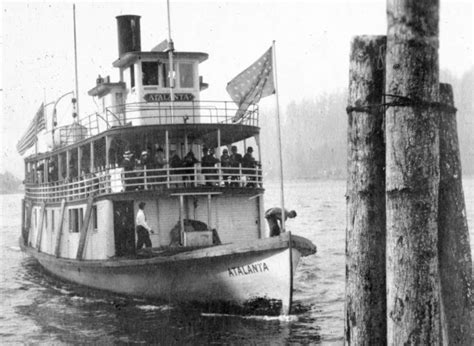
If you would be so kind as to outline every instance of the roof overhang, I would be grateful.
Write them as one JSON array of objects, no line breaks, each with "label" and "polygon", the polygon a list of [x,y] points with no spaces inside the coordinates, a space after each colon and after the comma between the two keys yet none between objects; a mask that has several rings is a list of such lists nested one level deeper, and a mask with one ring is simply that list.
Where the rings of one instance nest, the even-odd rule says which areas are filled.
[{"label": "roof overhang", "polygon": [[[142,59],[161,60],[168,60],[169,56],[168,52],[155,52],[128,52],[124,54],[118,59],[114,62],[112,66],[120,68],[129,66],[134,63],[138,60]],[[208,54],[200,52],[174,52],[173,57],[178,60],[183,59],[196,60],[200,63],[208,59]]]}]

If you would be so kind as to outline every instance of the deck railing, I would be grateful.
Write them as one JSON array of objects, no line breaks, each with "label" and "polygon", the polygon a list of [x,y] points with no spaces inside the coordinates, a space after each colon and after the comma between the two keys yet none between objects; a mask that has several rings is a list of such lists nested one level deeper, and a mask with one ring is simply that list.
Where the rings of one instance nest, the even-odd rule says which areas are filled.
[{"label": "deck railing", "polygon": [[119,167],[86,174],[76,179],[40,184],[26,184],[25,189],[26,198],[35,201],[58,202],[64,199],[70,201],[84,199],[91,195],[97,196],[120,193],[131,191],[175,189],[210,189],[254,188],[262,187],[262,168],[234,167],[202,167],[198,165],[193,167],[150,169],[145,168],[127,171]]},{"label": "deck railing", "polygon": [[258,118],[259,112],[258,105],[252,104],[244,114],[240,117],[236,117],[238,109],[235,103],[226,101],[190,101],[186,102],[178,102],[174,103],[172,108],[169,102],[151,102],[129,103],[112,107],[108,107],[101,113],[97,112],[86,116],[82,118],[73,126],[69,125],[60,127],[55,129],[61,139],[55,145],[60,146],[96,135],[101,132],[113,128],[137,125],[195,124],[238,124],[254,126],[258,126]]}]

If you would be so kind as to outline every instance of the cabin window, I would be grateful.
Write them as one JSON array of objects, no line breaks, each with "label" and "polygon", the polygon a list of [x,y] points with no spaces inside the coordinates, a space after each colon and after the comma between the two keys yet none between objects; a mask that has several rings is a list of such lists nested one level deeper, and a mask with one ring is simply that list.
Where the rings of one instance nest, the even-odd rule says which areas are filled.
[{"label": "cabin window", "polygon": [[73,208],[69,209],[69,229],[71,233],[77,233],[79,232],[82,225],[83,219],[83,212],[82,208]]},{"label": "cabin window", "polygon": [[156,62],[142,62],[142,84],[145,85],[159,85],[158,80],[158,63]]},{"label": "cabin window", "polygon": [[179,66],[179,75],[180,87],[183,88],[192,88],[194,87],[194,83],[193,64],[191,63],[180,63]]},{"label": "cabin window", "polygon": [[134,66],[133,63],[130,67],[130,82],[131,88],[135,87],[135,77]]},{"label": "cabin window", "polygon": [[93,230],[97,230],[98,228],[97,208],[97,207],[95,204],[93,207],[92,205],[92,216],[91,214],[92,220],[92,228]]}]

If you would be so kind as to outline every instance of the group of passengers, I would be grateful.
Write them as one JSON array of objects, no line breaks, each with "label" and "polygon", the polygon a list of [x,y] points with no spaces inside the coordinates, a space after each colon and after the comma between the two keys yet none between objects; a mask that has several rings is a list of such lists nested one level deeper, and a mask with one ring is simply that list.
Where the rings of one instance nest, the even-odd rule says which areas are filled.
[{"label": "group of passengers", "polygon": [[[176,177],[181,177],[185,184],[192,183],[198,178],[197,172],[195,169],[196,164],[201,163],[201,171],[205,180],[204,184],[208,186],[219,186],[219,177],[216,164],[220,163],[222,168],[222,178],[225,186],[240,186],[240,175],[247,175],[247,187],[255,187],[256,175],[255,169],[259,164],[253,156],[253,148],[248,146],[246,154],[243,157],[238,151],[237,146],[232,146],[230,155],[228,149],[224,149],[219,160],[216,156],[214,148],[203,147],[201,160],[197,159],[191,148],[182,159],[178,154],[176,150],[170,150],[169,163],[170,173]],[[130,190],[143,189],[146,184],[157,185],[156,182],[165,181],[165,173],[162,169],[166,167],[167,162],[163,148],[157,147],[155,155],[151,156],[149,148],[142,151],[139,158],[135,159],[135,155],[130,150],[126,150],[123,156],[123,160],[121,165],[124,170],[124,174],[126,190]],[[148,169],[153,171],[147,174]],[[239,173],[240,167],[244,169]],[[172,179],[176,182],[177,178]]]}]

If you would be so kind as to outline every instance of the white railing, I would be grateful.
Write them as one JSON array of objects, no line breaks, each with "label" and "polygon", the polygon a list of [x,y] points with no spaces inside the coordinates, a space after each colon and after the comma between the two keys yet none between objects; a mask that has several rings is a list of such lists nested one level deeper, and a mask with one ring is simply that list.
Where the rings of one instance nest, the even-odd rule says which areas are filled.
[{"label": "white railing", "polygon": [[201,167],[197,165],[193,167],[150,169],[144,168],[127,171],[118,167],[84,175],[76,179],[40,184],[26,184],[25,189],[26,198],[36,201],[58,202],[64,199],[69,201],[83,199],[91,195],[97,196],[134,191],[172,189],[203,189],[216,188],[220,189],[243,188],[257,188],[262,187],[262,168],[234,167]]}]

